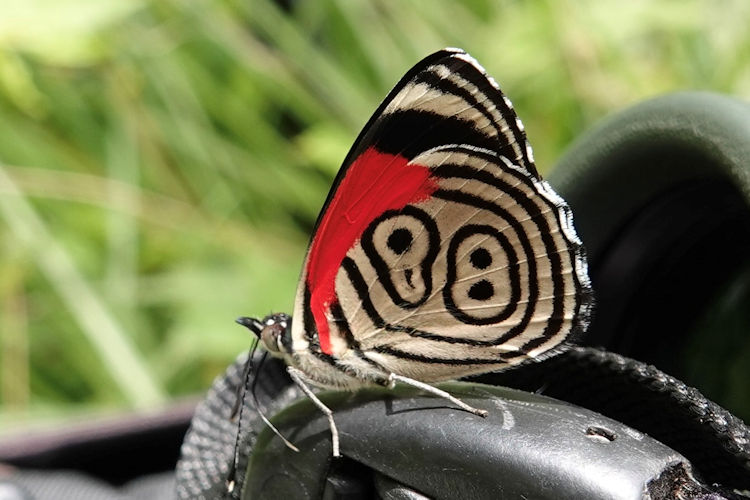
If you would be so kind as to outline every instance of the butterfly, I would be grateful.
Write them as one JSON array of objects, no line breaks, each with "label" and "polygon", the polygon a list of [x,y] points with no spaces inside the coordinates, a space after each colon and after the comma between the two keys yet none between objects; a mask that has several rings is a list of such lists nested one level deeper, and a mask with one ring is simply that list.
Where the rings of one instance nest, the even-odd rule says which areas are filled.
[{"label": "butterfly", "polygon": [[327,416],[331,427],[334,457],[339,455],[338,437],[332,413],[315,395],[309,386],[352,390],[368,385],[410,384],[435,393],[478,415],[487,414],[429,384],[509,368],[557,354],[588,326],[593,302],[584,249],[575,231],[569,206],[538,174],[524,129],[510,102],[477,61],[460,49],[444,49],[424,58],[406,73],[371,117],[345,159],[317,221],[303,265],[293,315],[273,314],[263,319],[241,318],[237,321],[253,331],[268,352],[285,360],[291,377]]}]

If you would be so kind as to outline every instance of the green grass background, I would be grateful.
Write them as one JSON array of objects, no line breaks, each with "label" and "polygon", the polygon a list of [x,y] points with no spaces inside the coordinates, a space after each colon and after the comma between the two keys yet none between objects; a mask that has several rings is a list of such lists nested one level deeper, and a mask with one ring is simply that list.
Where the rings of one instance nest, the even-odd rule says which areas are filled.
[{"label": "green grass background", "polygon": [[509,95],[525,124],[541,170],[546,172],[569,143],[604,115],[655,95],[681,89],[708,89],[741,97],[750,96],[750,3],[743,1],[575,1],[331,0],[274,2],[269,0],[3,0],[0,4],[0,424],[69,415],[96,409],[145,408],[202,391],[251,340],[248,333],[232,322],[236,316],[291,309],[299,268],[310,230],[330,184],[354,137],[388,90],[409,67],[428,53],[446,46],[464,47],[484,65]]}]

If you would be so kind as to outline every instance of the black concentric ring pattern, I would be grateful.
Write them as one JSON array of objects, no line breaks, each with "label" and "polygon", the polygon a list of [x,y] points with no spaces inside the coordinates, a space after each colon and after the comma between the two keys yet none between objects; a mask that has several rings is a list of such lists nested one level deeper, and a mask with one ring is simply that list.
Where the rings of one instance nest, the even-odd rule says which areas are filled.
[{"label": "black concentric ring pattern", "polygon": [[[561,343],[575,330],[584,295],[576,265],[578,242],[570,240],[563,223],[565,214],[560,201],[546,195],[547,185],[530,177],[492,152],[459,146],[437,148],[416,158],[415,162],[430,165],[440,186],[433,194],[431,199],[375,220],[368,229],[362,246],[352,250],[342,268],[343,278],[337,282],[338,297],[353,297],[357,300],[344,300],[343,312],[358,330],[373,332],[358,339],[363,350],[424,364],[454,365],[458,367],[515,364]],[[406,231],[398,221],[399,216],[411,217],[417,208],[422,230],[410,233],[414,246],[423,245],[429,258],[412,263],[413,267],[402,265],[405,251],[388,259],[377,250],[387,246],[387,235],[394,231]],[[407,293],[412,289],[419,292],[413,297]],[[420,279],[425,281],[420,287],[413,284]],[[380,246],[375,237],[380,231]]]}]

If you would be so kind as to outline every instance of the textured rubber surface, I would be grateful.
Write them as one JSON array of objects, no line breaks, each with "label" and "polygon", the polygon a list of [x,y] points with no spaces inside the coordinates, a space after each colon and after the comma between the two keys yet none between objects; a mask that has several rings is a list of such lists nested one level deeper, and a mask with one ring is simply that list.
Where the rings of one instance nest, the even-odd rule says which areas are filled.
[{"label": "textured rubber surface", "polygon": [[[181,458],[176,467],[176,491],[178,499],[196,499],[239,498],[248,458],[258,432],[265,427],[248,393],[244,399],[241,415],[241,426],[230,418],[237,396],[237,389],[243,382],[243,368],[247,355],[242,355],[231,365],[223,375],[216,378],[205,399],[197,408],[189,430],[183,443]],[[282,363],[274,358],[265,361],[262,370],[250,375],[256,378],[256,394],[259,402],[269,417],[300,396],[300,392],[291,382]],[[236,484],[232,493],[227,492],[228,475],[235,456],[235,446],[238,429],[240,433],[240,446],[235,477]]]},{"label": "textured rubber surface", "polygon": [[376,471],[431,498],[458,500],[485,500],[525,498],[557,500],[639,500],[649,485],[677,463],[689,472],[687,460],[669,447],[622,424],[586,409],[543,396],[518,390],[475,383],[449,382],[438,386],[470,405],[487,410],[488,414],[483,418],[460,409],[448,401],[412,387],[398,385],[392,389],[373,387],[351,394],[327,391],[319,394],[320,399],[332,409],[340,434],[342,459],[332,459],[330,433],[326,419],[309,400],[300,400],[274,417],[274,422],[285,435],[291,436],[301,450],[297,453],[291,451],[268,430],[260,435],[251,459],[243,500],[263,498],[327,499],[331,485],[325,481],[349,461],[367,466],[360,473],[360,482],[366,485]]},{"label": "textured rubber surface", "polygon": [[657,439],[687,457],[706,482],[750,490],[750,429],[739,419],[723,408],[707,399],[697,390],[647,364],[613,353],[589,347],[576,347],[567,352],[538,364],[530,365],[519,371],[487,375],[476,378],[482,382],[504,385],[542,393],[598,412],[628,425]]},{"label": "textured rubber surface", "polygon": [[719,180],[731,182],[750,204],[750,167],[747,161],[750,156],[750,105],[743,101],[708,92],[681,92],[648,100],[606,118],[575,141],[553,169],[547,179],[568,203],[575,214],[575,225],[590,258],[606,252],[609,244],[626,221],[649,200],[682,182]]},{"label": "textured rubber surface", "polygon": [[[743,422],[724,409],[702,396],[700,392],[649,365],[612,353],[593,348],[578,347],[538,364],[529,365],[520,370],[480,377],[482,382],[514,387],[560,399],[597,412],[623,423],[660,441],[690,460],[694,472],[708,484],[717,483],[726,487],[745,489],[750,487],[750,431]],[[232,496],[226,493],[226,481],[232,458],[237,427],[228,417],[235,399],[237,385],[241,383],[242,358],[227,370],[227,377],[218,377],[205,402],[199,408],[183,446],[183,457],[177,467],[177,490],[179,498],[239,498],[240,483]],[[273,360],[260,372],[257,393],[269,417],[300,395],[287,377],[283,364]],[[243,414],[240,465],[237,470],[240,482],[258,433],[264,427],[254,409],[247,402]],[[323,456],[330,456],[329,444],[323,443]],[[482,448],[482,439],[476,439],[476,449]],[[350,399],[357,396],[342,394],[339,398]],[[301,436],[291,435],[292,442]],[[309,446],[310,442],[297,443]],[[323,425],[323,435],[328,429]]]}]

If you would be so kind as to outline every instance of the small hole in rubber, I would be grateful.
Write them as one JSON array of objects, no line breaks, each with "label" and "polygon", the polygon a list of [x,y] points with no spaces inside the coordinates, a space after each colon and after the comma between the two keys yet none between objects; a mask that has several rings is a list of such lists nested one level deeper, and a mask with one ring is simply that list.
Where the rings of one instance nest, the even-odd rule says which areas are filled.
[{"label": "small hole in rubber", "polygon": [[586,436],[592,439],[599,440],[605,442],[611,442],[615,440],[617,436],[614,432],[610,430],[603,427],[595,426],[591,426],[586,429]]}]

